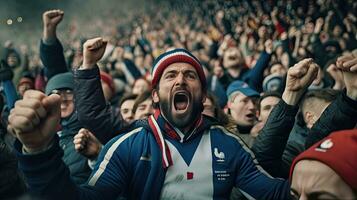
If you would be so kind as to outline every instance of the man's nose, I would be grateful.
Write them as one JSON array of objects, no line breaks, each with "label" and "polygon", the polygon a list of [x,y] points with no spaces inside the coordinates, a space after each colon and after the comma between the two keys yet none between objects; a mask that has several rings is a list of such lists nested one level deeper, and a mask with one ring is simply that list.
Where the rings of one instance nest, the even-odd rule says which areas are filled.
[{"label": "man's nose", "polygon": [[181,85],[186,84],[186,80],[183,73],[181,72],[177,75],[176,80],[175,86],[176,85]]},{"label": "man's nose", "polygon": [[255,102],[254,104],[253,100],[249,100],[248,105],[248,109],[253,110],[255,110]]}]

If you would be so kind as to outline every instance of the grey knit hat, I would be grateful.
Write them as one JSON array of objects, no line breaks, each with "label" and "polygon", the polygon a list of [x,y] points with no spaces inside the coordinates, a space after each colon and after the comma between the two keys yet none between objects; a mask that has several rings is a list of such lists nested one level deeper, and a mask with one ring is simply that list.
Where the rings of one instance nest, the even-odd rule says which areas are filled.
[{"label": "grey knit hat", "polygon": [[64,88],[73,90],[74,88],[74,78],[72,73],[71,72],[67,72],[65,73],[61,73],[54,76],[49,80],[46,86],[45,92],[47,96],[48,95],[51,94],[52,91],[56,89],[64,89]]}]

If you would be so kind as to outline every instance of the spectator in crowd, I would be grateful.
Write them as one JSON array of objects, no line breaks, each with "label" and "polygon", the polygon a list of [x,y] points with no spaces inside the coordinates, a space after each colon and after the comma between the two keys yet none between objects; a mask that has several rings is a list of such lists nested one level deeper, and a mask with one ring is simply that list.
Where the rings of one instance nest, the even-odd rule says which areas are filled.
[{"label": "spectator in crowd", "polygon": [[290,178],[291,184],[291,193],[295,199],[357,199],[357,176],[356,172],[357,162],[356,156],[350,153],[357,151],[357,132],[355,128],[354,130],[346,130],[335,132],[319,142],[315,144],[297,157],[291,167]]},{"label": "spectator in crowd", "polygon": [[257,107],[257,100],[259,96],[259,93],[249,87],[247,83],[240,81],[235,81],[229,85],[227,89],[228,102],[227,105],[229,110],[229,114],[233,119],[237,127],[237,133],[250,147],[253,141],[250,135],[250,131],[257,121],[256,115]]},{"label": "spectator in crowd", "polygon": [[[327,136],[333,131],[354,128],[357,122],[355,116],[357,115],[356,108],[356,90],[354,77],[356,76],[353,62],[357,59],[351,54],[339,58],[340,63],[338,65],[345,77],[344,82],[346,86],[346,90],[339,94],[335,100],[331,103],[330,101],[335,98],[336,92],[327,91],[313,92],[309,94],[314,94],[318,93],[320,98],[319,102],[320,110],[316,114],[304,113],[305,117],[311,115],[311,121],[301,125],[297,122],[294,127],[295,116],[298,110],[297,104],[290,108],[284,108],[279,107],[273,110],[267,122],[271,128],[267,128],[260,133],[252,149],[255,153],[258,160],[262,166],[274,176],[283,177],[287,177],[293,159],[301,152],[312,144]],[[313,124],[309,131],[306,124]],[[284,122],[280,125],[273,125],[276,121],[280,123]],[[307,95],[307,100],[313,96]],[[288,142],[289,133],[292,134]],[[279,112],[279,117],[274,116]]]},{"label": "spectator in crowd", "polygon": [[133,109],[135,102],[135,101],[138,96],[134,94],[128,94],[123,96],[118,105],[119,109],[119,114],[120,114],[122,119],[128,124],[129,124],[134,121],[134,114]]},{"label": "spectator in crowd", "polygon": [[134,118],[135,120],[142,119],[146,119],[151,115],[154,113],[152,102],[152,97],[150,92],[144,92],[136,98],[134,103],[132,111],[134,114]]},{"label": "spectator in crowd", "polygon": [[251,130],[250,133],[253,138],[256,138],[258,134],[265,124],[272,110],[278,103],[281,99],[281,95],[279,93],[275,92],[266,92],[259,98],[258,107],[258,111],[257,115],[258,121]]},{"label": "spectator in crowd", "polygon": [[144,78],[140,78],[136,80],[133,85],[132,93],[135,94],[139,95],[145,92],[147,92],[151,91],[151,86],[150,82],[149,82]]},{"label": "spectator in crowd", "polygon": [[[91,172],[90,168],[88,166],[86,158],[75,151],[75,148],[73,142],[74,137],[81,127],[80,123],[77,119],[77,115],[75,111],[75,107],[73,90],[74,86],[74,80],[73,76],[71,72],[67,72],[58,74],[52,77],[47,84],[46,89],[46,95],[56,94],[61,97],[60,109],[61,113],[61,120],[60,127],[57,131],[59,137],[59,141],[60,145],[64,152],[62,159],[69,168],[70,170],[71,177],[76,183],[81,184],[85,182],[88,178]],[[29,101],[33,104],[34,102]]]}]

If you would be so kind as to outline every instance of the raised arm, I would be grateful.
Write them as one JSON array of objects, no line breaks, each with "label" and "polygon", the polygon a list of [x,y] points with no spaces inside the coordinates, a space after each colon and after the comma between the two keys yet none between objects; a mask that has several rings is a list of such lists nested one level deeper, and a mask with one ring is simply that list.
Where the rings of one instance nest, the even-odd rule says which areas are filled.
[{"label": "raised arm", "polygon": [[40,45],[40,57],[42,62],[47,69],[46,74],[47,78],[49,79],[56,74],[63,73],[68,71],[65,60],[63,52],[63,48],[60,42],[57,37],[56,31],[58,24],[63,20],[64,12],[60,10],[51,10],[43,13],[42,20],[43,18],[43,36]]},{"label": "raised arm", "polygon": [[84,43],[83,50],[84,59],[83,60],[83,64],[79,69],[74,71],[75,84],[74,88],[75,102],[78,115],[78,119],[82,125],[93,133],[99,140],[103,144],[107,143],[110,139],[114,137],[122,125],[122,121],[117,117],[110,104],[106,102],[101,85],[99,70],[96,64],[99,61],[103,54],[106,46],[106,41],[104,41],[100,38],[94,38]]},{"label": "raised arm", "polygon": [[298,104],[308,87],[310,85],[317,75],[318,70],[318,66],[314,63],[312,59],[304,59],[289,69],[287,76],[286,86],[281,100],[278,104],[272,111],[265,125],[255,141],[252,149],[255,154],[257,159],[263,168],[273,175],[273,176],[284,177],[284,171],[281,171],[282,161],[282,156],[290,133],[295,121],[295,116],[298,110]]}]

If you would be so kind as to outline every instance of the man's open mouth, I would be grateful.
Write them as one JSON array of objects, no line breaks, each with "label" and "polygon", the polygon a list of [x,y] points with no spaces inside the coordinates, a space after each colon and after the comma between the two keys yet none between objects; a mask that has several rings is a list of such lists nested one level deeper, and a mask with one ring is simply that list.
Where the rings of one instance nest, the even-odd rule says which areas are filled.
[{"label": "man's open mouth", "polygon": [[185,92],[178,92],[174,94],[174,100],[173,98],[174,102],[173,101],[174,105],[176,111],[184,111],[188,108],[189,102],[189,97],[187,93]]},{"label": "man's open mouth", "polygon": [[252,113],[246,115],[247,118],[252,120],[255,119],[255,115]]}]

